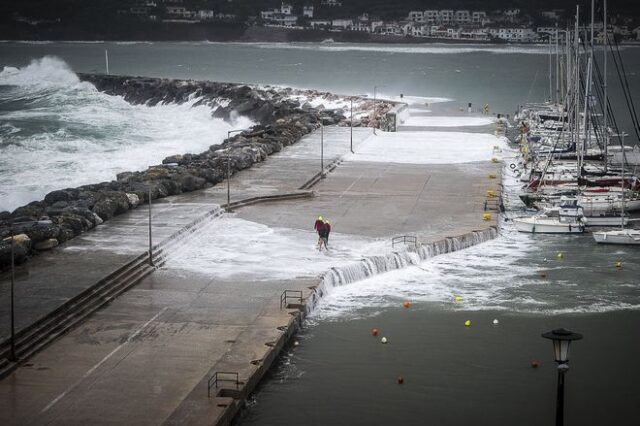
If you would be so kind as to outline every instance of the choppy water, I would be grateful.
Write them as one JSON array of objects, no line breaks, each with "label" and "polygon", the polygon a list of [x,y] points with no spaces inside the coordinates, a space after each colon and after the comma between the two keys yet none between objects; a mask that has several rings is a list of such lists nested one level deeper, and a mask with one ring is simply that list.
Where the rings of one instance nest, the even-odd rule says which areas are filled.
[{"label": "choppy water", "polygon": [[[229,127],[221,121],[211,119],[207,107],[164,105],[154,107],[132,106],[118,98],[105,96],[75,78],[70,71],[92,72],[105,70],[104,51],[108,49],[111,73],[256,83],[320,89],[341,93],[373,95],[375,85],[378,96],[397,97],[400,93],[426,97],[443,97],[476,104],[490,103],[493,111],[510,113],[519,102],[544,100],[548,93],[548,58],[546,47],[417,45],[299,44],[258,43],[249,44],[201,43],[118,43],[44,42],[30,43],[0,42],[0,150],[0,210],[9,209],[41,197],[50,190],[110,179],[119,171],[144,168],[171,154],[203,150],[212,143],[219,141]],[[623,48],[631,88],[639,87],[640,49]],[[614,102],[621,124],[630,123],[622,102]],[[619,84],[611,84],[611,94],[621,100]]]},{"label": "choppy water", "polygon": [[[211,109],[205,106],[192,107],[193,102],[180,105],[160,105],[152,107],[129,104],[120,97],[108,96],[97,91],[93,85],[80,81],[66,63],[56,57],[43,57],[20,68],[5,66],[0,73],[0,184],[0,212],[40,199],[52,190],[115,179],[117,173],[130,170],[139,170],[161,162],[164,157],[177,153],[204,151],[212,144],[221,142],[232,125],[211,117]],[[252,123],[247,119],[241,119],[237,126],[246,127]]]},{"label": "choppy water", "polygon": [[[551,358],[538,342],[541,328],[576,323],[591,332],[590,367],[597,381],[582,380],[584,398],[573,402],[577,406],[602,406],[620,421],[637,403],[635,357],[638,347],[625,341],[627,321],[640,306],[640,251],[634,247],[595,246],[590,236],[551,236],[518,234],[506,223],[495,241],[333,290],[322,303],[303,337],[303,350],[291,356],[259,395],[246,423],[281,424],[294,420],[311,424],[374,424],[389,423],[424,424],[427,418],[436,424],[501,424],[540,424],[552,417],[553,382],[519,367],[531,356]],[[545,47],[334,45],[303,44],[133,43],[2,43],[0,48],[0,130],[0,210],[39,198],[51,189],[110,179],[120,170],[143,168],[169,154],[201,150],[222,137],[228,126],[210,118],[210,111],[203,107],[165,105],[153,107],[131,106],[119,98],[105,96],[77,80],[65,65],[76,71],[104,71],[104,49],[109,49],[111,73],[284,85],[353,94],[372,93],[375,85],[380,96],[396,96],[400,93],[426,97],[443,97],[476,104],[490,103],[493,111],[511,113],[519,103],[544,100],[548,94],[548,59]],[[640,104],[640,48],[626,48],[622,51],[634,100]],[[394,329],[392,339],[403,343],[384,353],[362,338],[373,324]],[[256,262],[280,240],[290,245],[294,235],[249,225],[244,231],[265,235],[268,244],[250,255]],[[485,331],[462,342],[464,327],[446,327],[442,321],[472,317],[485,324]],[[630,134],[632,128],[611,66],[611,94],[619,122]],[[410,370],[415,386],[395,387],[395,376]],[[602,353],[601,345],[623,344],[622,358]],[[494,314],[507,318],[504,329],[491,329],[489,323]],[[589,397],[608,385],[618,390],[596,399]],[[232,259],[235,247],[221,247],[220,258]],[[403,317],[403,300],[412,301],[411,318]],[[595,319],[581,322],[579,313],[604,313]],[[530,397],[550,403],[541,408],[527,401]],[[238,232],[238,222],[228,222],[227,232]],[[611,381],[613,370],[628,381]],[[582,422],[597,418],[598,412],[582,416]],[[510,314],[520,317],[509,329]],[[342,389],[349,395],[338,395],[335,389]],[[50,54],[64,61],[43,58]]]}]

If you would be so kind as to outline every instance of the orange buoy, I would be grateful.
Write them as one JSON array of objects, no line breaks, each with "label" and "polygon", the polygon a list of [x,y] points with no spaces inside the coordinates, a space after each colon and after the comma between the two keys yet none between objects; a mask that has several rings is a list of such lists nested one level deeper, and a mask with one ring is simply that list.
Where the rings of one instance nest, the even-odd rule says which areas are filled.
[{"label": "orange buoy", "polygon": [[410,306],[410,302],[408,301],[404,301],[403,303],[403,307],[405,308],[409,308]]},{"label": "orange buoy", "polygon": [[372,328],[371,333],[373,337],[374,335],[374,337],[378,336],[379,330],[376,328]]},{"label": "orange buoy", "polygon": [[404,378],[401,376],[400,375],[397,379],[397,383],[401,385],[404,383]]},{"label": "orange buoy", "polygon": [[532,360],[531,363],[531,367],[534,368],[534,369],[539,367],[540,366],[540,362],[537,360]]}]

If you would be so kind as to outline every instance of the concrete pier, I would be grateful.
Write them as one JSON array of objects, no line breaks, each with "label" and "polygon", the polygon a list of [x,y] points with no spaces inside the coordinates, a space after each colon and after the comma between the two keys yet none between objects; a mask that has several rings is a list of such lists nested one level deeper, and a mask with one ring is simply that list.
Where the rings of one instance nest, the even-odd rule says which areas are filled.
[{"label": "concrete pier", "polygon": [[[300,290],[306,299],[320,279],[316,276],[256,280],[253,275],[240,271],[231,277],[172,266],[155,272],[29,360],[0,383],[0,423],[5,424],[205,424],[228,423],[245,398],[273,362],[301,319],[301,312],[296,307],[281,309],[280,298],[284,290]],[[484,218],[487,190],[499,191],[499,179],[490,179],[489,174],[499,174],[500,164],[485,160],[456,164],[405,164],[349,160],[349,128],[325,128],[324,165],[341,162],[313,187],[315,198],[285,201],[243,207],[235,212],[235,217],[260,224],[306,232],[312,246],[315,237],[311,228],[318,213],[330,218],[335,232],[389,242],[394,235],[415,234],[423,243],[496,225],[497,214]],[[146,249],[147,233],[146,209],[138,209],[116,219],[23,266],[18,275],[16,299],[18,327],[23,328]],[[252,197],[295,192],[320,172],[320,134],[316,132],[253,168],[234,174],[231,183],[231,200],[236,201]],[[226,201],[226,183],[206,190],[170,197],[154,206],[154,239],[158,241]],[[1,323],[8,324],[7,277],[3,277]],[[355,129],[355,151],[371,137],[371,129]],[[222,375],[218,386],[209,389],[215,372],[237,372],[238,383]],[[494,125],[473,130],[494,133]],[[5,326],[2,337],[9,335]]]}]

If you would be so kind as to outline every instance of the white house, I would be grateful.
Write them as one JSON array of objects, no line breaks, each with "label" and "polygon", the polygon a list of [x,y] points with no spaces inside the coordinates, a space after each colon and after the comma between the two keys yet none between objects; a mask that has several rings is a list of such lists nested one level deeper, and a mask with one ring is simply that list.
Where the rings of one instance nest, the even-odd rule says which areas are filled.
[{"label": "white house", "polygon": [[411,22],[421,23],[425,22],[424,17],[424,12],[422,11],[410,11],[408,16],[408,20],[413,21]]},{"label": "white house", "polygon": [[166,6],[166,13],[169,17],[174,18],[178,18],[187,19],[192,17],[192,12],[181,6]]},{"label": "white house", "polygon": [[374,33],[376,32],[377,28],[384,26],[384,21],[380,20],[376,20],[378,21],[371,21],[370,26],[371,24],[371,32]]},{"label": "white house", "polygon": [[520,9],[508,9],[503,11],[503,13],[507,21],[511,22],[515,22],[515,21],[518,17],[520,13]]},{"label": "white house", "polygon": [[438,11],[436,10],[428,10],[424,11],[423,16],[424,22],[428,23],[429,24],[433,24],[437,23],[438,17]]},{"label": "white house", "polygon": [[331,21],[331,26],[335,29],[341,29],[345,30],[352,26],[354,22],[350,19],[335,19]]},{"label": "white house", "polygon": [[322,0],[321,4],[322,6],[337,7],[341,7],[343,3],[337,0]]},{"label": "white house", "polygon": [[473,11],[472,14],[471,22],[474,24],[479,25],[483,25],[483,22],[487,19],[487,15],[486,12],[482,11]]},{"label": "white house", "polygon": [[331,21],[329,20],[325,20],[316,19],[309,21],[309,24],[312,28],[317,29],[326,29],[331,27]]},{"label": "white house", "polygon": [[236,15],[234,14],[226,13],[222,13],[220,12],[215,14],[215,19],[222,21],[232,21],[236,20]]},{"label": "white house", "polygon": [[468,10],[459,10],[455,12],[454,17],[455,22],[459,25],[463,25],[471,23],[472,16]]},{"label": "white house", "polygon": [[261,16],[262,19],[266,21],[273,19],[273,18],[275,15],[280,13],[279,9],[270,9],[268,10],[262,11],[260,12]]},{"label": "white house", "polygon": [[199,9],[197,15],[200,20],[213,20],[214,18],[214,11],[212,10],[207,10],[201,9],[200,11]]},{"label": "white house", "polygon": [[480,40],[488,40],[488,30],[484,28],[463,28],[459,36],[461,39]]},{"label": "white house", "polygon": [[283,2],[281,5],[280,13],[284,15],[291,15],[293,7],[289,4],[287,4]]},{"label": "white house", "polygon": [[448,31],[446,27],[437,25],[434,25],[430,27],[430,31],[429,32],[431,37],[440,38],[446,38],[448,35]]},{"label": "white house", "polygon": [[442,24],[449,24],[453,22],[454,22],[454,11],[452,10],[440,10],[438,13],[438,22]]},{"label": "white house", "polygon": [[273,24],[288,27],[296,26],[298,17],[295,15],[276,14],[270,21]]},{"label": "white house", "polygon": [[313,19],[314,11],[314,6],[304,6],[303,9],[303,17],[311,19],[312,17]]},{"label": "white house", "polygon": [[371,26],[368,22],[357,20],[357,21],[353,23],[349,29],[353,31],[360,32],[370,32],[372,31]]},{"label": "white house", "polygon": [[518,43],[530,43],[535,42],[539,40],[539,36],[534,30],[527,28],[493,28],[488,31],[490,35],[499,39],[507,42]]}]

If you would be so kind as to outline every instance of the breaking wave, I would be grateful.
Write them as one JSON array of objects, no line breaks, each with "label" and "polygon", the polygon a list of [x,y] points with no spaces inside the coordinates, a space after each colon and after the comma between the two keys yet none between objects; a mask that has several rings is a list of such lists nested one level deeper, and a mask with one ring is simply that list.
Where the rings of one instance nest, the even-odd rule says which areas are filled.
[{"label": "breaking wave", "polygon": [[243,118],[233,125],[212,117],[208,106],[194,106],[196,99],[181,105],[167,104],[153,106],[131,105],[121,97],[105,95],[89,83],[82,82],[66,63],[59,58],[46,56],[20,68],[6,67],[0,72],[0,184],[0,211],[13,209],[18,206],[39,199],[52,190],[115,179],[116,174],[123,171],[140,170],[160,162],[168,155],[204,151],[212,144],[221,142],[232,126],[248,127],[252,124],[250,120]]}]

